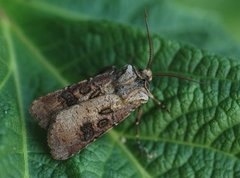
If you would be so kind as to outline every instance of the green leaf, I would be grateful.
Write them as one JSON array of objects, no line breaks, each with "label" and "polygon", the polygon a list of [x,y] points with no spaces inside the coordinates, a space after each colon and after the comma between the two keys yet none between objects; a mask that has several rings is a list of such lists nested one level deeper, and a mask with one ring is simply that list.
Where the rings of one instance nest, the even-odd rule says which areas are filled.
[{"label": "green leaf", "polygon": [[[72,3],[63,0],[59,1],[6,1],[2,0],[0,12],[0,144],[0,177],[172,177],[240,177],[240,162],[239,158],[240,144],[240,107],[240,63],[239,59],[224,57],[224,54],[235,55],[239,54],[234,45],[224,32],[214,27],[208,28],[203,27],[203,21],[189,12],[183,13],[181,8],[165,1],[138,1],[115,1],[94,2],[82,1]],[[144,7],[149,8],[149,17],[150,27],[155,32],[153,39],[155,52],[152,73],[163,72],[189,77],[202,82],[200,84],[174,78],[154,78],[151,87],[152,93],[166,104],[169,112],[161,110],[150,100],[144,107],[144,112],[140,126],[140,137],[141,145],[137,144],[134,120],[134,113],[121,124],[90,145],[75,156],[66,161],[56,161],[51,158],[46,140],[47,134],[28,113],[28,109],[33,99],[65,86],[93,76],[104,67],[112,65],[121,67],[129,63],[133,64],[139,68],[145,68],[148,58],[148,42],[145,34],[143,18]],[[171,19],[177,18],[167,26],[163,34],[164,38],[160,37],[157,26],[158,20],[162,16],[157,16],[157,7],[166,10],[160,15],[167,17],[169,9],[173,9]],[[216,55],[185,44],[172,41],[167,38],[181,40],[217,52],[222,55]],[[180,22],[186,23],[195,20],[187,32]],[[223,45],[214,46],[216,41],[231,44],[223,51]],[[225,34],[219,39],[219,34]],[[178,18],[179,22],[174,26]],[[195,34],[196,38],[191,41]]]}]

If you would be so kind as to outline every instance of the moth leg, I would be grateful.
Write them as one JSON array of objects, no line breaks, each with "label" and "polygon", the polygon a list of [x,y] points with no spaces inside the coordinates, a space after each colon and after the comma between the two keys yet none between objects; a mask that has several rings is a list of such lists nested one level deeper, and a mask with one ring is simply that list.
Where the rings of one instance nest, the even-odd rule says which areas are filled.
[{"label": "moth leg", "polygon": [[136,138],[137,144],[140,148],[142,151],[143,146],[140,141],[140,130],[139,126],[143,112],[142,107],[139,107],[136,111],[136,118],[135,122],[136,128]]},{"label": "moth leg", "polygon": [[163,110],[167,110],[165,111],[169,112],[171,111],[167,108],[165,104],[164,104],[159,100],[154,97],[156,96],[150,95],[150,97],[156,104],[158,106]]},{"label": "moth leg", "polygon": [[137,148],[140,149],[140,152],[145,155],[147,154],[147,155],[149,154],[147,149],[146,148],[142,143],[140,140],[140,130],[139,126],[143,112],[142,107],[138,108],[136,111],[137,113],[135,122],[136,128],[136,140]]},{"label": "moth leg", "polygon": [[143,112],[142,107],[141,107],[137,109],[137,113],[135,122],[136,128],[136,138],[138,143],[140,143],[139,136],[140,138],[140,131],[139,126]]}]

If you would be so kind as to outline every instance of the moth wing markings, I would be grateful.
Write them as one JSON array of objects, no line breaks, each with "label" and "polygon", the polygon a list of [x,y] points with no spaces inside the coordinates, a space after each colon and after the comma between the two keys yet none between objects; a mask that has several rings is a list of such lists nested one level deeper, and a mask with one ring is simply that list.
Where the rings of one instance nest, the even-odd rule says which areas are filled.
[{"label": "moth wing markings", "polygon": [[[108,131],[108,130],[122,121],[135,109],[141,104],[135,105],[127,104],[117,95],[112,94],[108,95],[101,96],[96,99],[89,100],[85,102],[78,105],[73,106],[68,109],[59,112],[56,116],[55,121],[51,125],[48,132],[48,143],[51,150],[51,153],[54,159],[64,160],[67,159],[79,151],[100,136]],[[102,112],[103,108],[109,108],[113,111],[106,112],[108,111]],[[107,119],[107,123],[105,123],[104,119]]]},{"label": "moth wing markings", "polygon": [[[112,114],[103,116],[99,114],[102,108],[108,108],[110,107],[121,108],[123,104],[119,96],[111,94],[113,95],[107,95],[101,96],[96,99],[89,100],[61,111],[57,114],[55,120],[51,125],[48,132],[48,143],[52,154],[55,159],[66,159],[68,158],[93,141],[107,130],[113,126],[114,122],[112,119]],[[110,122],[106,128],[98,128],[97,124],[100,120],[105,118]],[[91,135],[92,130],[94,132],[92,136]],[[89,123],[92,125],[85,125]]]},{"label": "moth wing markings", "polygon": [[[34,100],[29,110],[31,115],[38,121],[40,126],[46,130],[48,126],[52,119],[52,116],[58,112],[69,107],[65,104],[64,103],[64,99],[60,96],[63,92],[68,90],[73,91],[74,96],[77,98],[79,103],[87,101],[91,95],[95,92],[100,88],[106,88],[106,90],[100,91],[103,93],[109,90],[109,86],[111,89],[112,78],[109,78],[109,74],[114,72],[115,69],[112,69],[112,71],[108,71],[97,76],[91,81],[85,80],[78,83],[50,93],[48,95],[44,96],[41,97],[36,100]],[[84,88],[89,86],[91,90]]]}]

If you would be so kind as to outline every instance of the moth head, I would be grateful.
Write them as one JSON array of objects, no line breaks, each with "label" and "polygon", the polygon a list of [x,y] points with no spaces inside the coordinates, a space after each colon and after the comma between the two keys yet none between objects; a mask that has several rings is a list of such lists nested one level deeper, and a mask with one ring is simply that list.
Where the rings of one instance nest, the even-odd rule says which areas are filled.
[{"label": "moth head", "polygon": [[144,69],[142,72],[143,78],[147,80],[147,81],[151,81],[152,79],[152,71],[151,70],[147,68],[148,69]]}]

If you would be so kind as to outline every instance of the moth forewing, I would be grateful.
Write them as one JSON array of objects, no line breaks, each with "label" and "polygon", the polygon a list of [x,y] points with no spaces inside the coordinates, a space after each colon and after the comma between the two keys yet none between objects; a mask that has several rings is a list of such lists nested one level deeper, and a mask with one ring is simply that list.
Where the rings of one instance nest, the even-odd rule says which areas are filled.
[{"label": "moth forewing", "polygon": [[85,101],[96,96],[105,94],[106,90],[110,91],[109,87],[107,90],[106,88],[108,87],[108,83],[115,79],[111,77],[115,70],[113,67],[112,69],[102,73],[101,74],[94,77],[93,79],[81,81],[79,83],[71,85],[62,89],[52,92],[45,96],[43,96],[33,101],[32,105],[31,105],[29,110],[31,115],[38,121],[40,126],[45,129],[47,129],[53,118],[56,113],[69,107]]}]

